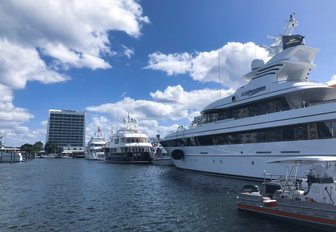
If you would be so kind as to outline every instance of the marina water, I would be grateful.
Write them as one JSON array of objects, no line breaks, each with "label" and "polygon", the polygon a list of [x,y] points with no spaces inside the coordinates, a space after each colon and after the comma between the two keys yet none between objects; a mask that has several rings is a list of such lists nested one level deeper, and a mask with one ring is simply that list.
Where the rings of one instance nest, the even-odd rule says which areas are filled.
[{"label": "marina water", "polygon": [[282,222],[243,212],[238,211],[235,206],[236,197],[242,186],[246,184],[256,184],[249,181],[196,174],[178,170],[174,167],[147,165],[120,165],[76,159],[36,159],[32,161],[14,164],[0,163],[0,200],[0,231],[231,231],[268,232],[302,231],[309,232],[313,230],[288,223]]}]

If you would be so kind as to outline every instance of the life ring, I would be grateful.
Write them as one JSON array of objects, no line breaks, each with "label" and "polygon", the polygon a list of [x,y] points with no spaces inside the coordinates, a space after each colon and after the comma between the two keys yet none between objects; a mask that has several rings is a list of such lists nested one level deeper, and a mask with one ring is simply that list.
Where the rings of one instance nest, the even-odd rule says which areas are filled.
[{"label": "life ring", "polygon": [[177,150],[172,151],[171,156],[174,160],[178,160],[183,159],[184,155],[184,152],[181,150],[177,149]]}]

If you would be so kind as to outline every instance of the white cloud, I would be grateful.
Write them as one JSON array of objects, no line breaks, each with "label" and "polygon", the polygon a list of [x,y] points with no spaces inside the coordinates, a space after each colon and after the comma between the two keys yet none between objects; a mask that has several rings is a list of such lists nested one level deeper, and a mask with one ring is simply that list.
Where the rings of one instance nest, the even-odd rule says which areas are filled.
[{"label": "white cloud", "polygon": [[179,54],[180,53],[170,54],[166,55],[160,52],[156,52],[149,55],[149,63],[147,67],[145,67],[145,68],[164,71],[169,75],[185,74],[186,73],[191,72],[192,68],[192,63],[193,57],[192,55],[187,53],[183,53]]},{"label": "white cloud", "polygon": [[15,107],[12,102],[13,98],[13,94],[11,89],[6,86],[0,84],[0,128],[6,128],[7,124],[9,127],[11,122],[16,123],[21,122],[25,122],[33,118],[33,115],[29,113],[26,109]]},{"label": "white cloud", "polygon": [[107,32],[113,30],[122,31],[133,37],[139,37],[141,28],[144,23],[149,23],[148,17],[142,15],[142,8],[136,1],[130,0],[102,0],[98,1],[86,0],[75,1],[61,0],[27,0],[23,1],[17,0],[11,1],[2,1],[0,4],[0,36],[16,43],[39,48],[43,51],[43,54],[57,60],[61,63],[72,67],[104,68],[111,67],[108,63],[101,58],[101,55],[107,54],[111,54],[110,43]]},{"label": "white cloud", "polygon": [[177,104],[181,105],[185,108],[200,110],[210,103],[220,98],[228,95],[233,93],[233,89],[223,90],[224,89],[219,90],[209,89],[193,90],[189,92],[185,91],[181,85],[175,86],[168,86],[163,92],[159,90],[153,93],[150,93],[151,97],[156,101],[161,102],[168,102]]},{"label": "white cloud", "polygon": [[336,75],[333,75],[329,81],[327,83],[329,86],[334,85],[336,85]]},{"label": "white cloud", "polygon": [[39,56],[38,52],[33,48],[28,47],[24,47],[18,44],[11,43],[6,39],[0,39],[0,54],[1,52],[0,61],[0,83],[10,88],[17,89],[26,87],[26,81],[39,81],[46,84],[51,83],[61,82],[67,80],[67,77],[49,69],[43,60]]},{"label": "white cloud", "polygon": [[219,70],[220,74],[221,84],[231,88],[236,88],[244,83],[243,75],[250,71],[250,64],[253,59],[259,59],[268,60],[268,53],[265,49],[258,46],[251,42],[245,43],[231,42],[217,50],[207,51],[194,54],[185,53],[164,54],[160,52],[156,52],[149,55],[148,65],[144,68],[149,69],[165,71],[168,75],[188,74],[195,80],[202,82],[219,82]]},{"label": "white cloud", "polygon": [[[61,72],[70,68],[106,69],[112,67],[104,58],[117,54],[111,48],[111,44],[108,37],[108,32],[114,30],[123,32],[137,39],[141,34],[142,25],[149,22],[148,17],[143,16],[142,8],[136,0],[75,0],[71,1],[65,0],[13,0],[0,2],[0,97],[0,129],[8,131],[8,137],[12,136],[15,146],[23,138],[30,142],[32,138],[45,138],[45,122],[41,124],[42,128],[33,130],[23,125],[34,117],[27,109],[14,106],[13,101],[13,90],[25,88],[28,81],[38,81],[45,84],[62,82],[71,79]],[[129,56],[135,53],[131,48],[124,53]]]},{"label": "white cloud", "polygon": [[[163,91],[157,91],[153,93],[150,93],[152,100],[137,100],[127,97],[118,102],[112,103],[107,103],[96,106],[90,106],[86,108],[89,112],[97,114],[104,114],[109,116],[103,116],[110,122],[105,125],[109,125],[109,130],[113,125],[115,129],[129,113],[139,120],[139,124],[142,130],[153,136],[159,132],[163,135],[167,134],[169,131],[176,130],[177,126],[177,123],[187,125],[189,125],[195,116],[199,115],[200,111],[207,105],[216,100],[232,93],[232,90],[221,90],[221,95],[218,90],[209,89],[195,90],[189,92],[184,90],[182,86],[178,85],[176,86],[169,86]],[[92,125],[96,125],[94,122]]]},{"label": "white cloud", "polygon": [[55,64],[60,66],[63,68],[67,69],[71,67],[81,68],[85,67],[89,67],[92,69],[103,68],[109,68],[112,66],[109,64],[101,58],[97,56],[86,53],[80,53],[70,49],[66,47],[62,44],[46,44],[42,51],[45,54],[51,56],[56,59],[54,63]]},{"label": "white cloud", "polygon": [[34,144],[36,141],[40,141],[44,142],[46,137],[46,127],[44,126],[41,128],[35,129],[33,130],[27,127],[22,125],[22,123],[18,122],[8,122],[4,124],[0,123],[0,128],[2,128],[0,134],[6,134],[5,138],[3,138],[3,141],[6,146],[20,146],[26,143]]},{"label": "white cloud", "polygon": [[134,49],[132,48],[130,48],[124,45],[122,46],[123,48],[123,55],[124,55],[128,58],[130,59],[134,54]]}]

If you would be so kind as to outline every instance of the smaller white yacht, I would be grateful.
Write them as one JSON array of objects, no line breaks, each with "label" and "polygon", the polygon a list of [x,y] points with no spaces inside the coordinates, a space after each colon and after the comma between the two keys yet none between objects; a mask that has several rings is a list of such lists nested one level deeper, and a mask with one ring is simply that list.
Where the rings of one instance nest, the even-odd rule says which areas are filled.
[{"label": "smaller white yacht", "polygon": [[16,162],[22,162],[23,160],[22,154],[15,148],[4,147],[0,147],[0,162],[7,162],[11,163]]},{"label": "smaller white yacht", "polygon": [[117,133],[112,133],[111,139],[107,143],[105,149],[106,161],[112,163],[135,164],[150,164],[152,160],[152,155],[151,153],[152,149],[152,145],[149,140],[149,138],[146,134],[141,132],[138,128],[138,120],[129,116],[123,120],[124,126],[118,129]]},{"label": "smaller white yacht", "polygon": [[160,137],[159,133],[156,137],[156,141],[154,141],[153,146],[153,158],[152,163],[155,165],[171,166],[174,165],[172,160],[168,153],[160,143]]},{"label": "smaller white yacht", "polygon": [[85,155],[85,159],[90,160],[105,160],[106,157],[104,152],[103,149],[106,143],[105,139],[101,134],[100,128],[98,126],[98,131],[91,138],[86,148]]}]

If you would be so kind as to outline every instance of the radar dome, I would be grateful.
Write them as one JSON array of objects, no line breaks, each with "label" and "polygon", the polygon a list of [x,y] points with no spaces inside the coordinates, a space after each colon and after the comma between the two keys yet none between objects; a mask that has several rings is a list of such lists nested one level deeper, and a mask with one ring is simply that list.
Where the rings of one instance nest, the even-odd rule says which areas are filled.
[{"label": "radar dome", "polygon": [[252,71],[253,71],[265,65],[264,61],[260,59],[254,59],[251,63],[251,67]]}]

